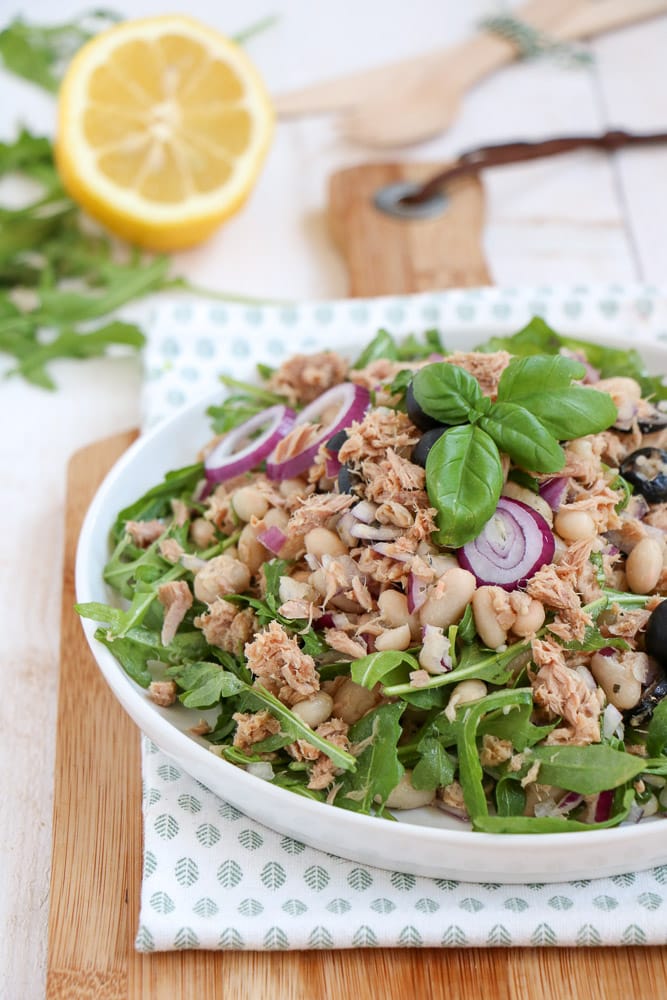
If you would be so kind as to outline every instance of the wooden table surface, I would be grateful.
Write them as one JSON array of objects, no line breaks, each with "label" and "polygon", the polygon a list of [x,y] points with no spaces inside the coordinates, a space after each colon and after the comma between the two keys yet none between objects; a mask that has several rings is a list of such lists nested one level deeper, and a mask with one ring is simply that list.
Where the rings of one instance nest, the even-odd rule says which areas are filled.
[{"label": "wooden table surface", "polygon": [[[138,423],[141,368],[135,358],[77,364],[63,363],[54,369],[61,388],[54,396],[13,381],[4,383],[0,399],[0,432],[5,530],[0,549],[0,606],[3,618],[3,697],[0,703],[0,955],[0,998],[34,1000],[44,995],[60,603],[66,462],[77,448]],[[667,200],[664,196],[667,149],[624,151],[607,158],[591,152],[496,171],[484,178],[487,195],[486,255],[496,284],[663,282],[667,269]],[[335,297],[345,293],[345,270],[328,235],[324,213],[326,178],[333,170],[364,161],[370,153],[342,142],[328,118],[279,125],[266,169],[248,206],[207,246],[176,258],[177,268],[202,284],[249,295],[297,299]],[[438,161],[477,143],[621,126],[638,130],[663,129],[667,124],[663,61],[667,45],[667,17],[603,37],[590,46],[596,60],[589,69],[567,69],[548,61],[516,64],[474,90],[448,135],[408,152],[410,158]],[[251,53],[275,92],[461,39],[491,3],[448,0],[365,0],[344,0],[326,6],[295,0],[274,3],[190,0],[188,11],[231,33],[274,10],[280,14],[279,24],[252,42]],[[3,74],[1,138],[10,137],[20,119],[38,130],[53,131],[53,99]],[[559,953],[531,993],[539,996],[574,995],[563,983],[572,975],[582,984],[593,974],[592,953]],[[536,952],[522,952],[511,962],[497,996],[526,996],[526,984],[538,971]],[[34,0],[13,11],[11,1],[3,7],[3,19],[19,12],[35,21],[53,20],[52,4]],[[666,992],[663,966],[637,955],[639,983],[653,970],[652,996]],[[163,0],[125,0],[113,6],[130,15],[164,10]],[[620,952],[605,956],[606,996],[617,996]],[[74,0],[61,0],[56,17],[63,20],[82,6]],[[312,958],[314,997],[323,980],[320,956]],[[454,955],[442,956],[443,971],[460,961]],[[336,957],[325,960],[334,986]],[[280,955],[266,966],[279,976]],[[428,983],[420,991],[426,996],[440,996]]]}]

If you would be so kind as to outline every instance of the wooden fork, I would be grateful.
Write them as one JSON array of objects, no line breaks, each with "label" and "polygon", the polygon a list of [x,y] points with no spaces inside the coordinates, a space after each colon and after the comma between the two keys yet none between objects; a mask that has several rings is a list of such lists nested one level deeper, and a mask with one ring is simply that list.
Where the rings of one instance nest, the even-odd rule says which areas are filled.
[{"label": "wooden fork", "polygon": [[[512,42],[490,33],[481,32],[458,45],[340,79],[326,82],[274,98],[276,113],[282,117],[340,111],[339,131],[348,140],[375,147],[402,146],[424,140],[445,131],[456,117],[462,99],[472,86],[491,73],[517,58],[517,49]],[[516,17],[554,38],[565,41],[583,38],[667,11],[667,0],[533,0],[516,10]]]}]

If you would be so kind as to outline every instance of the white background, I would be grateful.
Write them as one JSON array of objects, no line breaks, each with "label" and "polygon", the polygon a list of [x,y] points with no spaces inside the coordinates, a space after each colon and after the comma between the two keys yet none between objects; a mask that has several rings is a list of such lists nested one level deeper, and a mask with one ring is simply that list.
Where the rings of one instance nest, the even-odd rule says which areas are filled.
[{"label": "white background", "polygon": [[[0,383],[0,457],[3,536],[0,546],[3,693],[0,708],[0,996],[30,1000],[44,995],[55,724],[65,474],[68,457],[82,445],[137,424],[140,369],[137,359],[54,365],[60,392],[50,395],[13,380]],[[487,195],[486,251],[495,283],[663,282],[667,267],[667,150],[630,150],[609,156],[589,152],[490,172],[484,178]],[[339,297],[346,293],[345,274],[327,233],[325,217],[326,180],[333,170],[379,156],[340,140],[334,120],[323,118],[278,125],[273,146],[260,181],[246,208],[203,248],[175,257],[174,269],[203,285],[248,295],[294,299]],[[640,130],[667,129],[664,59],[667,51],[667,17],[608,35],[590,45],[596,59],[590,69],[565,69],[547,61],[516,64],[483,83],[466,100],[456,123],[445,136],[399,155],[432,161],[447,158],[477,143],[624,127]],[[308,0],[190,0],[186,11],[230,34],[273,12],[280,22],[247,45],[271,91],[276,92],[455,42],[469,33],[480,15],[507,5],[479,0],[339,0],[323,4]],[[54,132],[54,99],[0,71],[0,138],[11,138],[19,122],[46,133]],[[30,0],[19,8],[25,18],[39,23],[54,20],[54,3]],[[166,12],[162,0],[113,3],[128,16]],[[59,22],[91,5],[63,0],[56,7]],[[19,11],[15,2],[0,2],[0,27]]]}]

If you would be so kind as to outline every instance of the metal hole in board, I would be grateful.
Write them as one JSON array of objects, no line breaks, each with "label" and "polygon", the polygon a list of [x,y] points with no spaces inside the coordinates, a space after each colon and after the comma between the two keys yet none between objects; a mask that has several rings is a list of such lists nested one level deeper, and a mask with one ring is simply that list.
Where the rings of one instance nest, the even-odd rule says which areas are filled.
[{"label": "metal hole in board", "polygon": [[393,217],[408,220],[424,220],[433,218],[443,213],[447,205],[447,198],[441,193],[434,194],[426,201],[413,204],[405,203],[401,199],[419,190],[419,185],[411,182],[398,182],[379,189],[374,196],[373,203],[378,210]]}]

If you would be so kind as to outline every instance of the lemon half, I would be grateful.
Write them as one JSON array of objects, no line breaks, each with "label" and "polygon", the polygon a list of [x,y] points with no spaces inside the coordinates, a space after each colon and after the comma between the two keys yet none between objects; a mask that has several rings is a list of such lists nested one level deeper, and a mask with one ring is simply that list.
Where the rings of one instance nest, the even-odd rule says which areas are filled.
[{"label": "lemon half", "polygon": [[124,22],[95,37],[78,52],[69,67],[60,89],[56,161],[64,185],[75,201],[115,233],[133,243],[155,250],[177,250],[205,240],[224,220],[238,210],[253,187],[269,146],[273,125],[273,111],[262,80],[244,51],[225,36],[188,17],[171,15]]}]

